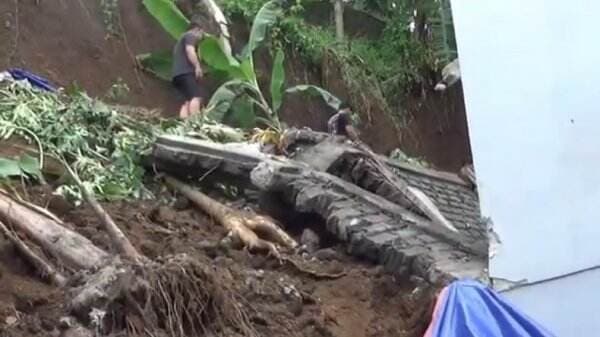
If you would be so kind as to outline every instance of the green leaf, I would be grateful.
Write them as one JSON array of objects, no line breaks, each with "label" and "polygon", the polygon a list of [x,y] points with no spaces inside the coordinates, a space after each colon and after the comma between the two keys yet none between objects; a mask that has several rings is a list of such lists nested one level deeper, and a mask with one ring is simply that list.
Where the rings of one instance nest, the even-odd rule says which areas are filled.
[{"label": "green leaf", "polygon": [[285,93],[307,93],[314,96],[320,96],[325,102],[327,104],[334,109],[338,110],[341,103],[341,100],[326,90],[317,86],[311,85],[299,85],[287,89]]},{"label": "green leaf", "polygon": [[189,25],[189,21],[180,11],[172,0],[143,0],[143,4],[149,12],[161,25],[174,39],[179,39],[187,30]]},{"label": "green leaf", "polygon": [[0,158],[0,178],[4,178],[23,175],[18,161],[10,159],[4,158]]},{"label": "green leaf", "polygon": [[219,122],[222,121],[224,116],[231,107],[233,101],[243,93],[247,83],[241,80],[231,80],[220,86],[215,92],[208,103],[208,107],[212,108],[209,112],[207,117]]},{"label": "green leaf", "polygon": [[251,58],[247,58],[242,61],[240,68],[243,74],[244,78],[245,79],[250,82],[255,83],[256,83],[257,76],[255,71],[253,67],[252,60]]},{"label": "green leaf", "polygon": [[233,103],[231,110],[231,116],[233,120],[233,124],[238,127],[244,129],[250,129],[256,126],[256,117],[254,109],[254,104],[248,97],[244,95],[244,96],[237,98]]},{"label": "green leaf", "polygon": [[241,69],[240,64],[232,55],[228,55],[223,49],[219,40],[212,36],[208,36],[202,40],[199,46],[199,53],[201,60],[211,68],[217,71],[226,72],[231,77],[235,79],[242,79],[246,77]]},{"label": "green leaf", "polygon": [[215,69],[220,70],[227,71],[231,65],[231,63],[236,61],[229,59],[224,51],[221,47],[219,41],[215,37],[210,36],[203,38],[198,48],[201,60],[211,67]]},{"label": "green leaf", "polygon": [[21,170],[26,173],[39,179],[42,175],[40,168],[40,163],[38,159],[33,157],[26,154],[25,154],[20,157],[20,158],[18,163]]},{"label": "green leaf", "polygon": [[240,142],[244,140],[244,134],[239,130],[226,125],[205,123],[201,128],[202,132],[207,135],[209,139],[221,142]]},{"label": "green leaf", "polygon": [[124,198],[128,195],[128,190],[122,186],[114,182],[109,182],[100,187],[103,197],[107,198],[109,200],[118,200]]},{"label": "green leaf", "polygon": [[270,91],[271,89],[272,108],[274,113],[277,113],[281,105],[282,101],[283,94],[282,89],[285,79],[284,60],[284,54],[282,50],[278,49],[275,56],[272,73],[271,84]]},{"label": "green leaf", "polygon": [[142,67],[142,69],[154,75],[163,80],[170,81],[171,79],[172,65],[173,61],[172,59],[172,55],[170,51],[161,51],[157,52],[139,55],[136,57],[139,63]]},{"label": "green leaf", "polygon": [[273,0],[264,4],[255,17],[251,30],[247,49],[244,57],[250,56],[253,52],[265,39],[268,28],[275,23],[282,14],[283,11],[278,1]]}]

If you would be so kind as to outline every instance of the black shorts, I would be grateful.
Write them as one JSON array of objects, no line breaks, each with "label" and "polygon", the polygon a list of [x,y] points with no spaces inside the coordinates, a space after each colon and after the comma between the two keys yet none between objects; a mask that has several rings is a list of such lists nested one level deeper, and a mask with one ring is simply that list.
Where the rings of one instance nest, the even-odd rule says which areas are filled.
[{"label": "black shorts", "polygon": [[193,73],[179,75],[173,78],[172,82],[174,86],[185,98],[188,101],[194,98],[204,98],[205,94],[203,88],[200,86]]}]

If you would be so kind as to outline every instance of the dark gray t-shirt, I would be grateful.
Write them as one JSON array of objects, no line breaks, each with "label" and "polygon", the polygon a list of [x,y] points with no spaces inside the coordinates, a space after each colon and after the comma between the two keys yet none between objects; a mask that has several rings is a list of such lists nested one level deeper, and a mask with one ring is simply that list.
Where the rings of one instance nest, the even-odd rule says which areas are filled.
[{"label": "dark gray t-shirt", "polygon": [[339,112],[334,115],[328,120],[328,133],[336,135],[346,135],[347,137],[347,132],[346,128],[348,125],[352,125],[350,114],[346,112]]},{"label": "dark gray t-shirt", "polygon": [[175,46],[173,50],[173,59],[172,74],[172,78],[176,77],[176,76],[190,73],[194,73],[194,67],[190,62],[187,57],[186,50],[185,51],[187,45],[191,45],[195,47],[198,40],[193,32],[186,32],[178,41]]}]

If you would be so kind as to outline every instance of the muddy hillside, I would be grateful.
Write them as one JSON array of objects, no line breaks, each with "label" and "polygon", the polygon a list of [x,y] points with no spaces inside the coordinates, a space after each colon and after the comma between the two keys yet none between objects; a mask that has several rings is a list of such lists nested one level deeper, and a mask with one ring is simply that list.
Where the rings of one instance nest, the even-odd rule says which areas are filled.
[{"label": "muddy hillside", "polygon": [[[76,85],[97,97],[106,97],[114,84],[126,84],[129,89],[127,98],[118,103],[160,110],[166,116],[175,116],[181,101],[175,90],[167,83],[135,69],[135,55],[172,48],[174,42],[150,16],[139,1],[60,1],[52,3],[45,1],[28,0],[19,2],[7,1],[0,3],[3,28],[0,32],[0,39],[5,47],[0,52],[0,68],[23,67],[45,77],[62,86]],[[399,148],[410,157],[421,158],[437,168],[456,172],[464,165],[472,162],[461,83],[441,94],[432,90],[440,75],[428,71],[418,77],[422,84],[405,86],[409,89],[390,88],[385,94],[388,107],[379,100],[380,90],[363,90],[370,85],[360,82],[349,84],[342,75],[345,65],[318,54],[319,59],[310,61],[300,56],[293,41],[286,51],[285,73],[289,85],[306,83],[319,85],[343,99],[352,101],[360,115],[363,138],[378,152],[389,154],[393,150]],[[282,118],[292,126],[300,127],[307,126],[317,130],[326,130],[326,120],[335,112],[318,100],[291,96],[285,99],[281,112]],[[347,34],[359,39],[379,37],[383,29],[382,22],[362,12],[348,8],[345,13]],[[241,50],[247,41],[251,19],[245,19],[233,4],[230,27],[234,48]],[[309,24],[319,27],[330,25],[332,16],[330,7],[308,1],[303,16]],[[257,58],[258,76],[268,86],[273,61],[268,52],[260,52],[261,56]],[[400,63],[387,72],[388,82],[395,82],[403,71],[413,74],[408,65]],[[314,33],[308,31],[306,47],[320,50],[330,42],[314,40]],[[372,69],[359,54],[360,69]],[[209,78],[207,84],[212,90],[216,90],[216,82]],[[348,76],[356,78],[352,71]]]},{"label": "muddy hillside", "polygon": [[[209,218],[193,209],[184,200],[173,206],[163,202],[125,202],[105,204],[105,208],[123,228],[137,250],[150,258],[180,254],[184,254],[210,268],[211,273],[216,273],[228,290],[244,300],[238,304],[250,308],[247,319],[260,336],[419,336],[425,327],[432,295],[428,285],[407,279],[399,280],[384,273],[381,268],[346,257],[343,246],[330,240],[318,243],[313,254],[303,263],[312,273],[307,274],[263,256],[220,247],[218,244],[227,233]],[[0,317],[1,335],[14,337],[55,336],[66,328],[65,315],[64,291],[43,281],[39,274],[6,239],[0,239]],[[68,227],[90,239],[96,245],[108,251],[114,250],[102,225],[89,207],[82,207],[75,210],[64,209],[64,205],[54,205],[50,196],[42,189],[32,189],[27,193],[35,196],[36,204],[46,205],[50,202],[50,209],[60,215]],[[312,227],[319,227],[318,219],[297,218],[298,231],[308,221]],[[161,199],[172,200],[172,194],[161,194]],[[296,236],[299,240],[303,233],[297,231]]]},{"label": "muddy hillside", "polygon": [[[0,100],[0,337],[233,336],[365,337],[422,336],[429,326],[439,290],[460,277],[486,280],[488,243],[486,223],[481,217],[470,152],[460,79],[449,80],[442,68],[456,57],[455,46],[446,30],[446,48],[438,48],[437,22],[444,5],[434,0],[429,5],[443,6],[427,13],[408,0],[406,8],[338,3],[342,8],[314,1],[219,0],[69,1],[1,1]],[[201,113],[179,119],[181,98],[169,81],[172,47],[193,20],[209,33],[197,46],[205,73],[199,81],[207,90]],[[341,133],[328,134],[327,123],[344,102],[352,106],[346,121]],[[56,87],[46,87],[37,75],[49,80]]]}]

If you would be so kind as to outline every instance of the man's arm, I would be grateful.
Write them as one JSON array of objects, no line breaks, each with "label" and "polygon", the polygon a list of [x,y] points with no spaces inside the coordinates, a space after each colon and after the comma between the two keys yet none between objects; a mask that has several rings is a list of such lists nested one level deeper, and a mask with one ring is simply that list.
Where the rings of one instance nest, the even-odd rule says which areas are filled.
[{"label": "man's arm", "polygon": [[193,66],[195,71],[196,78],[200,78],[202,74],[202,69],[199,60],[199,56],[195,45],[186,41],[185,49],[186,51],[186,55],[189,61]]},{"label": "man's arm", "polygon": [[354,127],[350,124],[349,124],[347,125],[346,126],[346,132],[348,136],[352,141],[356,142],[360,140],[358,136],[358,133]]}]

